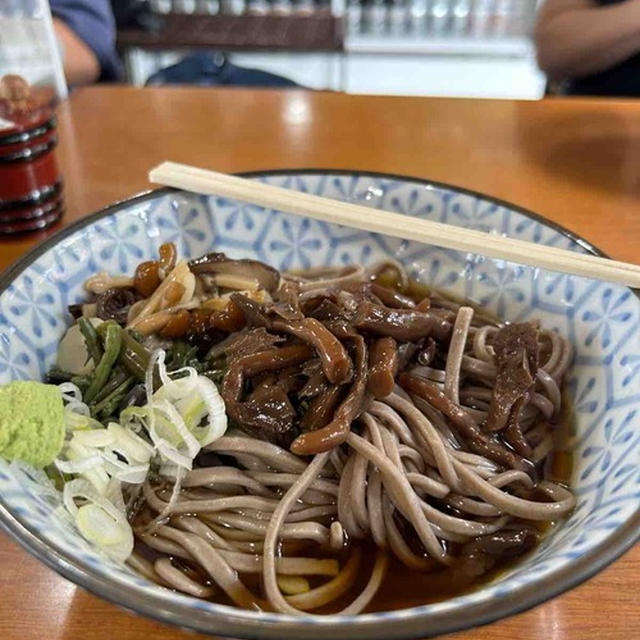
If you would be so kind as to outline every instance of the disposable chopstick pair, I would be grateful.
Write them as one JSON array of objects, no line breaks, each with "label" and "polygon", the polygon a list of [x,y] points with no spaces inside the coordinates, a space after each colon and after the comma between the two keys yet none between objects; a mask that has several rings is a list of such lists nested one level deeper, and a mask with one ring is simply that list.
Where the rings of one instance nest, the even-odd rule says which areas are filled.
[{"label": "disposable chopstick pair", "polygon": [[520,264],[623,284],[633,287],[640,287],[640,266],[591,255],[574,252],[502,236],[408,216],[265,184],[259,181],[202,169],[178,163],[164,162],[150,171],[149,178],[151,182],[197,193],[231,198],[269,208],[362,230],[504,260]]}]

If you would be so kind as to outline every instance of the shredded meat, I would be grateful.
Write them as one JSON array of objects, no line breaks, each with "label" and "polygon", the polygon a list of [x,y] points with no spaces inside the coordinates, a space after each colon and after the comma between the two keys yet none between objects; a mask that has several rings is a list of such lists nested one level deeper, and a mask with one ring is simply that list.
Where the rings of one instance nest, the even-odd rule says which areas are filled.
[{"label": "shredded meat", "polygon": [[297,313],[288,305],[287,311],[291,311],[291,315],[281,313],[284,307],[280,304],[274,304],[262,308],[254,302],[241,295],[233,295],[232,300],[241,306],[245,312],[248,321],[276,332],[289,334],[314,347],[321,362],[325,376],[331,383],[340,384],[350,381],[352,373],[352,363],[343,345],[320,321],[314,318],[298,318]]},{"label": "shredded meat", "polygon": [[231,299],[242,311],[248,324],[254,326],[270,327],[274,320],[279,319],[288,321],[300,319],[303,317],[302,313],[296,308],[285,302],[277,302],[259,303],[241,294],[232,294]]},{"label": "shredded meat", "polygon": [[352,375],[352,364],[344,346],[321,322],[314,318],[305,318],[298,321],[274,321],[270,326],[275,330],[294,335],[300,340],[314,347],[320,359],[325,376],[331,383],[340,384],[348,382]]},{"label": "shredded meat", "polygon": [[510,558],[518,556],[535,547],[538,541],[538,533],[529,526],[523,525],[516,528],[505,529],[489,535],[480,536],[462,546],[454,573],[455,578],[465,581],[479,576],[491,570],[498,562],[502,563]]},{"label": "shredded meat", "polygon": [[352,423],[363,412],[367,399],[366,389],[367,385],[367,349],[364,339],[359,335],[353,335],[353,340],[355,347],[355,370],[351,387],[347,395],[336,410],[332,421],[323,428],[298,436],[291,446],[291,452],[301,455],[307,455],[327,451],[343,443],[349,433]]},{"label": "shredded meat", "polygon": [[532,464],[518,456],[499,442],[481,431],[478,425],[473,417],[449,398],[433,383],[418,376],[406,373],[401,373],[398,379],[399,384],[409,393],[419,396],[445,415],[467,441],[470,449],[476,453],[488,457],[504,467],[518,469],[535,476],[535,470]]},{"label": "shredded meat", "polygon": [[231,363],[237,359],[246,355],[258,353],[272,348],[286,339],[284,337],[268,333],[266,329],[260,327],[238,334],[232,341],[228,343],[224,351],[228,362]]},{"label": "shredded meat", "polygon": [[532,449],[525,436],[522,431],[520,423],[522,412],[527,402],[527,394],[518,399],[514,405],[509,417],[507,426],[504,431],[504,437],[507,443],[520,455],[526,458],[531,458],[532,453]]},{"label": "shredded meat", "polygon": [[338,386],[332,386],[327,388],[320,394],[316,396],[309,406],[301,421],[300,425],[303,432],[312,431],[325,427],[331,420],[340,400],[342,393],[342,388]]},{"label": "shredded meat", "polygon": [[[537,329],[530,323],[520,323],[505,326],[496,333],[493,344],[496,358],[497,374],[486,426],[487,430],[491,432],[501,431],[507,427],[510,415],[515,411],[517,419],[519,412],[515,410],[516,404],[525,397],[532,388],[535,381],[538,364],[539,351]],[[520,427],[512,427],[514,433]]]},{"label": "shredded meat", "polygon": [[312,349],[303,343],[278,348],[274,348],[236,358],[231,364],[223,379],[221,391],[229,417],[242,429],[254,436],[287,447],[297,434],[297,427],[295,423],[296,414],[284,388],[278,384],[257,386],[246,401],[242,401],[245,380],[262,373],[270,371],[276,371],[301,364],[311,357]]},{"label": "shredded meat", "polygon": [[424,347],[420,349],[418,353],[417,360],[419,365],[425,366],[429,366],[435,358],[437,350],[437,346],[435,341],[430,337],[426,341]]},{"label": "shredded meat", "polygon": [[[306,291],[297,282],[283,281],[267,302],[258,302],[240,293],[232,294],[228,312],[207,325],[224,332],[233,326],[243,328],[239,334],[211,352],[226,356],[228,369],[221,389],[231,419],[249,433],[280,444],[288,443],[295,454],[308,455],[327,450],[342,443],[370,398],[382,399],[392,393],[398,374],[417,356],[419,364],[429,365],[448,347],[455,315],[450,309],[418,305],[405,295],[374,282],[358,282]],[[537,329],[528,323],[504,327],[495,334],[493,342],[498,372],[486,431],[504,432],[494,436],[484,431],[473,416],[451,400],[431,381],[403,372],[397,382],[408,392],[421,397],[444,415],[473,450],[504,467],[521,469],[535,476],[535,469],[520,456],[530,456],[531,449],[520,427],[520,416],[531,391],[538,364]],[[273,285],[276,275],[249,261],[235,267],[224,256],[212,254],[191,268],[206,273],[235,273],[263,279]]]},{"label": "shredded meat", "polygon": [[370,287],[371,293],[375,296],[384,304],[390,307],[399,308],[412,309],[416,307],[415,302],[410,298],[395,290],[376,283],[370,283]]},{"label": "shredded meat", "polygon": [[297,431],[295,424],[296,413],[289,399],[285,388],[279,384],[257,386],[246,401],[237,406],[237,419],[244,430],[258,438],[266,439],[282,446],[288,447],[295,438]]},{"label": "shredded meat", "polygon": [[393,390],[395,383],[395,379],[398,369],[398,353],[396,341],[390,337],[383,337],[374,341],[370,349],[369,356],[369,370],[368,391],[377,399],[383,398],[389,395]]},{"label": "shredded meat", "polygon": [[377,305],[365,300],[359,304],[354,325],[357,329],[369,331],[378,335],[389,336],[400,341],[415,341],[427,336],[432,336],[443,341],[449,338],[452,330],[452,324],[446,319],[430,312],[421,312],[410,309],[393,309],[381,305]]},{"label": "shredded meat", "polygon": [[303,398],[312,398],[326,390],[328,383],[325,377],[320,364],[318,360],[314,360],[318,365],[318,369],[314,371],[304,365],[302,369],[302,374],[308,376],[307,382],[301,390],[299,395]]}]

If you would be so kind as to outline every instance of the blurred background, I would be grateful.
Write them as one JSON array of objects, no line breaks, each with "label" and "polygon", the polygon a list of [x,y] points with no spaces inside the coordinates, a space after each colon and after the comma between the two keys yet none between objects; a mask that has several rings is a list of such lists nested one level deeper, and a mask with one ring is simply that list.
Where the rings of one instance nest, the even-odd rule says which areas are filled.
[{"label": "blurred background", "polygon": [[545,93],[545,76],[537,67],[532,37],[538,0],[50,0],[0,0],[0,74],[19,73],[33,85],[47,83],[55,86],[60,97],[65,97],[61,69],[53,50],[57,48],[70,86],[99,81],[118,81],[140,86],[147,84],[181,84],[264,86],[291,86],[367,94],[538,99]]},{"label": "blurred background", "polygon": [[[544,93],[545,77],[537,68],[531,37],[536,9],[536,0],[152,0],[144,5],[149,10],[128,13],[118,11],[118,49],[123,61],[126,81],[142,86],[159,70],[179,61],[190,51],[207,49],[222,53],[234,65],[271,72],[309,88],[342,91],[351,93],[510,98],[540,98]],[[113,2],[116,9],[133,4]]]}]

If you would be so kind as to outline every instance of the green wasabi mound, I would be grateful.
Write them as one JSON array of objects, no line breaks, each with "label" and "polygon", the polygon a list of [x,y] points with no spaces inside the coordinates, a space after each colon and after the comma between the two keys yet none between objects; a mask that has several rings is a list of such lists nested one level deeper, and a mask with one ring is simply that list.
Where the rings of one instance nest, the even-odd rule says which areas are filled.
[{"label": "green wasabi mound", "polygon": [[63,414],[63,401],[61,393],[57,386],[49,385],[35,381],[15,381],[0,387],[0,456],[9,460],[21,460],[37,468],[43,468],[52,463],[62,449],[65,433]]}]

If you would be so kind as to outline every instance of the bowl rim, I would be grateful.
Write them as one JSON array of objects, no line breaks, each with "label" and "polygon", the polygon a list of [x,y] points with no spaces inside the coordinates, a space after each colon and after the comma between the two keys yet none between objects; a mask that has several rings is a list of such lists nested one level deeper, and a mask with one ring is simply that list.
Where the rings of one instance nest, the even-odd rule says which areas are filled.
[{"label": "bowl rim", "polygon": [[[11,513],[0,495],[0,528],[30,553],[50,568],[79,586],[117,606],[160,622],[204,633],[254,639],[291,637],[302,640],[329,640],[342,630],[354,639],[431,637],[487,624],[532,608],[584,582],[613,562],[640,540],[640,505],[623,526],[614,531],[589,552],[574,560],[565,568],[553,571],[542,581],[516,587],[508,597],[468,605],[463,615],[451,610],[427,613],[419,607],[403,610],[400,618],[395,610],[355,617],[328,616],[323,622],[310,624],[306,618],[299,619],[289,616],[276,616],[277,620],[263,620],[257,616],[246,617],[242,610],[226,606],[222,615],[186,607],[180,602],[171,602],[141,593],[134,587],[113,584],[94,568],[78,562],[57,546],[43,542],[18,515]],[[505,207],[543,224],[568,238],[591,254],[608,257],[605,253],[577,234],[535,212],[496,197],[450,184],[423,178],[383,172],[316,168],[245,171],[237,174],[249,178],[296,175],[360,176],[409,182],[471,196],[501,207]],[[77,231],[121,210],[125,206],[135,205],[181,190],[166,187],[147,191],[115,202],[74,222],[31,249],[0,274],[0,296],[16,277],[43,254]],[[632,289],[633,293],[640,298],[640,294]]]}]

